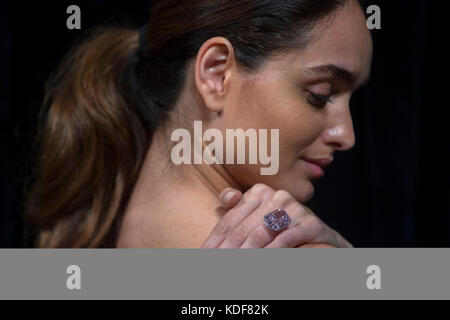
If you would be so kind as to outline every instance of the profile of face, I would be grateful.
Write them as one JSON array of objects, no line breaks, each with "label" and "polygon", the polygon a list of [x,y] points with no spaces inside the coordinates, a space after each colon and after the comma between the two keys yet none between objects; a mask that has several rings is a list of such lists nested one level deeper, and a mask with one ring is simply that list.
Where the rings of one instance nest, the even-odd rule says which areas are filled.
[{"label": "profile of face", "polygon": [[250,187],[257,183],[263,183],[275,189],[283,189],[289,192],[300,202],[307,202],[314,194],[313,181],[321,176],[321,169],[310,163],[322,159],[321,167],[334,158],[335,151],[343,151],[352,148],[356,142],[349,105],[352,93],[368,79],[372,57],[372,41],[370,33],[366,26],[366,19],[362,10],[356,2],[350,1],[337,11],[325,23],[316,25],[315,38],[306,48],[291,50],[283,54],[272,56],[254,73],[247,73],[240,68],[235,58],[232,45],[225,38],[219,37],[208,40],[199,51],[195,65],[195,84],[210,115],[206,117],[206,126],[220,129],[225,137],[225,129],[267,129],[269,138],[268,149],[270,150],[270,129],[279,129],[279,169],[276,175],[261,175],[260,168],[265,165],[237,164],[223,164],[226,170],[241,186]]}]

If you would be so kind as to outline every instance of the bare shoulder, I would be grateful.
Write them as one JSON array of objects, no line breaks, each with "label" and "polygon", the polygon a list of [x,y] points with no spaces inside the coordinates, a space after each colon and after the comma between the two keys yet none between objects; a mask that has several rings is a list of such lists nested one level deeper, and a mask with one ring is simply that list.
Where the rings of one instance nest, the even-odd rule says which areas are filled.
[{"label": "bare shoulder", "polygon": [[131,210],[124,216],[120,232],[116,246],[118,248],[199,248],[207,238],[218,221],[217,214],[213,208],[193,202],[181,202],[173,201],[165,204],[159,203],[154,203],[147,206]]}]

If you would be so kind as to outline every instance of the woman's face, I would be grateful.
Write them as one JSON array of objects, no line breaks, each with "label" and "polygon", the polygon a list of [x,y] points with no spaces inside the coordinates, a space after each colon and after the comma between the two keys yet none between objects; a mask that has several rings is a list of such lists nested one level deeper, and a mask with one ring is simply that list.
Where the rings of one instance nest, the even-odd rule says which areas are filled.
[{"label": "woman's face", "polygon": [[[332,20],[320,28],[315,41],[305,49],[292,51],[285,55],[270,58],[256,74],[234,77],[226,103],[222,121],[223,128],[266,129],[270,137],[270,129],[279,129],[279,172],[275,175],[261,175],[260,168],[268,165],[243,165],[229,164],[224,166],[237,182],[248,188],[257,183],[264,183],[275,189],[283,189],[289,192],[300,202],[305,202],[313,196],[314,190],[312,181],[322,175],[319,168],[310,164],[306,159],[313,160],[317,159],[332,160],[336,150],[347,150],[353,147],[355,138],[349,106],[351,95],[369,77],[372,55],[372,41],[363,12],[355,2],[351,1],[340,9]],[[270,151],[270,139],[267,147]]]}]

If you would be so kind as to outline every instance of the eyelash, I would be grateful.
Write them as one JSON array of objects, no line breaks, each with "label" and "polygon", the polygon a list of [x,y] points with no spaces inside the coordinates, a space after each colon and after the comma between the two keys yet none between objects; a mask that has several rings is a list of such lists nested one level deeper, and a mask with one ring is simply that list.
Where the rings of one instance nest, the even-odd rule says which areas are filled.
[{"label": "eyelash", "polygon": [[327,103],[332,103],[331,96],[316,94],[312,92],[309,92],[310,99],[309,103],[310,102],[313,106],[321,108],[325,107]]}]

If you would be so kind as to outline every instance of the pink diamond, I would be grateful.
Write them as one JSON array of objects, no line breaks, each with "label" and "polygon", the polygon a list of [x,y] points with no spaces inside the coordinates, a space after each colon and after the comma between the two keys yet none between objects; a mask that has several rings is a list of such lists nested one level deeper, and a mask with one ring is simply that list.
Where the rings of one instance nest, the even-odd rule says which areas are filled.
[{"label": "pink diamond", "polygon": [[281,209],[278,209],[266,215],[264,218],[265,225],[270,229],[274,231],[278,231],[282,229],[287,227],[291,222],[291,219],[285,210]]}]

